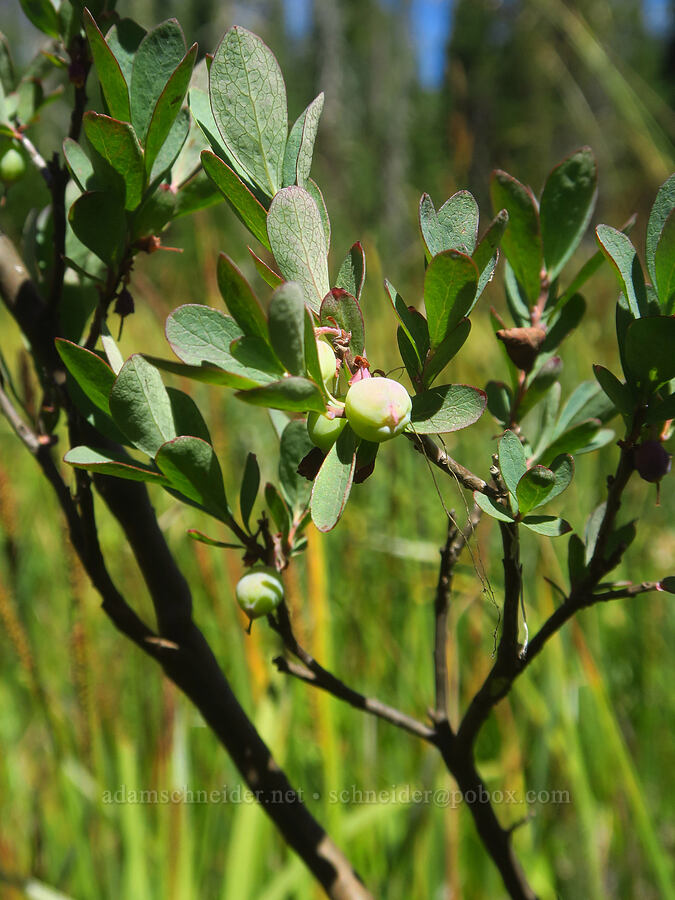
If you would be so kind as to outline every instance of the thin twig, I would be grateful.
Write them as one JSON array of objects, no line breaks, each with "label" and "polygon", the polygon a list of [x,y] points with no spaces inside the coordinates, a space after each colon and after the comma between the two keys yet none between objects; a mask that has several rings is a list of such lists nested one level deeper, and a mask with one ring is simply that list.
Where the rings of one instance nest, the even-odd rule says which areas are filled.
[{"label": "thin twig", "polygon": [[483,493],[492,498],[497,499],[501,496],[498,490],[477,476],[450,456],[432,440],[430,436],[425,434],[410,433],[406,435],[413,443],[417,450],[423,454],[434,465],[446,473],[456,478],[462,486],[469,490]]},{"label": "thin twig", "polygon": [[433,742],[435,738],[435,729],[393,707],[383,703],[375,698],[370,698],[351,688],[317,662],[307,650],[300,645],[294,634],[286,607],[283,603],[278,609],[276,617],[269,617],[272,627],[281,637],[285,648],[301,662],[300,666],[284,657],[277,657],[273,661],[279,671],[299,678],[307,683],[319,688],[354,707],[369,713],[427,741]]}]

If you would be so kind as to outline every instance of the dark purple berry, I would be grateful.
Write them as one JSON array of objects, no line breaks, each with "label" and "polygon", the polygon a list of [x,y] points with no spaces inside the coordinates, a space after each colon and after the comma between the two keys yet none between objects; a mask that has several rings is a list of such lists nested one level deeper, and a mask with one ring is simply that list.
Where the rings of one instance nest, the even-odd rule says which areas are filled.
[{"label": "dark purple berry", "polygon": [[640,476],[644,480],[651,483],[660,481],[671,470],[671,456],[658,440],[646,440],[637,447],[634,454],[634,465]]}]

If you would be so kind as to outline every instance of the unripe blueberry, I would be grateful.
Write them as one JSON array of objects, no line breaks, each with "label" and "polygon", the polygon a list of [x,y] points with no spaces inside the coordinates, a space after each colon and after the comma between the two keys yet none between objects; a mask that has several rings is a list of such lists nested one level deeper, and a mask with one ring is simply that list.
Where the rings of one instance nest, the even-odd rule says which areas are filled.
[{"label": "unripe blueberry", "polygon": [[310,412],[307,421],[307,428],[309,436],[313,443],[322,450],[327,453],[331,448],[338,438],[346,423],[345,417],[338,417],[331,419],[325,415],[314,412]]},{"label": "unripe blueberry", "polygon": [[21,179],[26,171],[26,163],[22,154],[14,148],[10,148],[4,153],[0,159],[0,180],[6,184],[11,184]]},{"label": "unripe blueberry", "polygon": [[240,579],[235,590],[237,603],[250,619],[254,619],[272,612],[281,602],[284,596],[284,588],[279,574],[275,568],[259,566],[253,568]]},{"label": "unripe blueberry", "polygon": [[319,362],[322,378],[326,387],[330,390],[332,389],[336,374],[336,358],[332,348],[326,341],[317,340],[317,349]]},{"label": "unripe blueberry", "polygon": [[671,457],[659,440],[646,440],[634,451],[634,461],[635,467],[642,479],[651,483],[660,481],[671,470]]},{"label": "unripe blueberry", "polygon": [[363,439],[378,443],[391,439],[403,431],[410,421],[412,402],[408,393],[402,385],[394,380],[382,377],[373,377],[357,381],[350,387],[345,400],[345,411],[347,419],[354,432]]}]

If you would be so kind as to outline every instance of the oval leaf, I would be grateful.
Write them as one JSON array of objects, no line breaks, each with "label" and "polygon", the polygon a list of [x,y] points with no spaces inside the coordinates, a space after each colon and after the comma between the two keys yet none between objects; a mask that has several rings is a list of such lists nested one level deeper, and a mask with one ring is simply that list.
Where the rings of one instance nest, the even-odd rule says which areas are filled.
[{"label": "oval leaf", "polygon": [[411,424],[408,430],[421,434],[446,433],[462,429],[476,422],[482,414],[486,406],[487,398],[484,391],[470,386],[458,384],[438,387],[425,391],[412,398]]},{"label": "oval leaf", "polygon": [[210,93],[213,115],[228,153],[271,198],[282,186],[282,169],[288,131],[285,83],[278,64],[273,54],[260,38],[243,28],[235,26],[226,33],[215,53],[210,70]]},{"label": "oval leaf", "polygon": [[424,284],[424,301],[427,314],[431,349],[438,347],[449,333],[455,328],[468,311],[474,299],[479,275],[476,265],[470,257],[455,250],[448,250],[434,256],[427,268]]},{"label": "oval leaf", "polygon": [[569,156],[553,169],[546,181],[541,198],[540,217],[544,257],[550,281],[555,280],[577,247],[591,219],[597,195],[597,164],[590,147],[584,147]]},{"label": "oval leaf", "polygon": [[158,370],[138,354],[134,354],[125,363],[115,381],[110,394],[110,412],[115,423],[136,447],[153,458],[161,445],[177,436],[175,430],[173,412],[170,399]]},{"label": "oval leaf", "polygon": [[504,171],[496,170],[491,179],[490,191],[495,212],[506,208],[509,218],[508,225],[501,241],[501,246],[530,304],[535,304],[541,289],[540,275],[543,263],[543,249],[538,211],[536,201],[530,190]]},{"label": "oval leaf", "polygon": [[304,188],[292,186],[283,189],[274,197],[267,218],[267,229],[271,248],[280,271],[286,280],[300,282],[305,293],[305,300],[313,311],[318,312],[323,299],[330,289],[327,261],[327,246],[320,215],[315,201]]},{"label": "oval leaf", "polygon": [[202,507],[216,517],[226,522],[230,520],[231,516],[227,503],[220,465],[213,449],[209,443],[196,437],[180,436],[163,444],[157,452],[156,464],[168,479],[174,489]]},{"label": "oval leaf", "polygon": [[333,529],[341,517],[350,494],[355,467],[357,442],[354,434],[350,427],[346,426],[326,457],[317,475],[312,489],[310,505],[312,520],[320,532],[327,532]]}]

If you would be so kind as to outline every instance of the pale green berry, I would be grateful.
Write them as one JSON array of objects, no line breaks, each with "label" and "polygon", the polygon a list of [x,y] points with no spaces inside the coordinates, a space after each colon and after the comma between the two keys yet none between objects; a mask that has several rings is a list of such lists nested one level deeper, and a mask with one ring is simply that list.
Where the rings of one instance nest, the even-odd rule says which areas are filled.
[{"label": "pale green berry", "polygon": [[0,159],[0,180],[6,184],[11,184],[21,179],[26,171],[26,163],[22,154],[14,148],[10,148],[4,153]]},{"label": "pale green berry", "polygon": [[394,380],[382,377],[372,377],[357,381],[350,387],[345,400],[345,411],[347,419],[354,432],[363,439],[378,443],[391,439],[402,432],[410,422],[412,403],[410,396],[402,385]]},{"label": "pale green berry", "polygon": [[275,568],[259,566],[253,568],[239,579],[235,592],[238,604],[250,619],[254,619],[270,613],[280,604],[284,596],[284,588],[279,574]]},{"label": "pale green berry", "polygon": [[331,346],[326,341],[320,340],[316,342],[320,369],[323,381],[327,389],[331,390],[336,376],[336,358]]},{"label": "pale green berry", "polygon": [[325,415],[314,412],[310,412],[307,421],[307,428],[309,436],[313,443],[322,450],[327,453],[335,443],[346,423],[345,417],[338,417],[331,419]]}]

